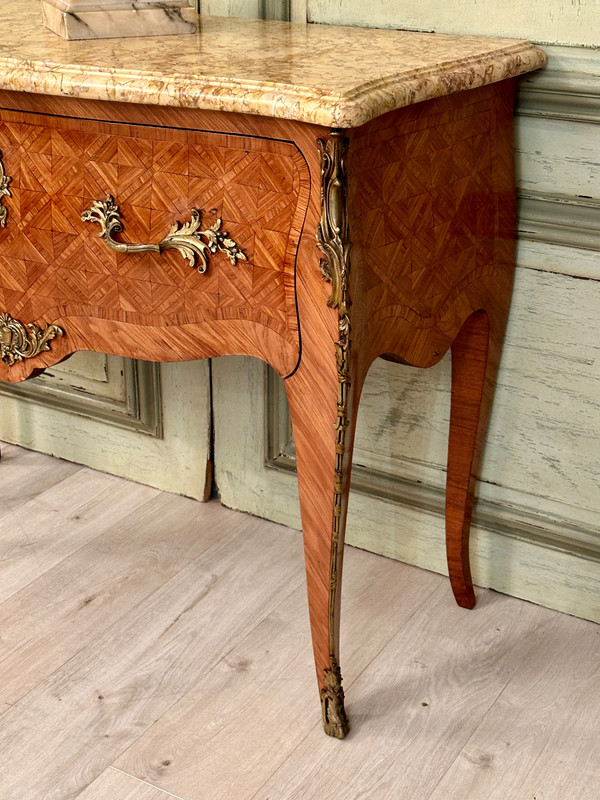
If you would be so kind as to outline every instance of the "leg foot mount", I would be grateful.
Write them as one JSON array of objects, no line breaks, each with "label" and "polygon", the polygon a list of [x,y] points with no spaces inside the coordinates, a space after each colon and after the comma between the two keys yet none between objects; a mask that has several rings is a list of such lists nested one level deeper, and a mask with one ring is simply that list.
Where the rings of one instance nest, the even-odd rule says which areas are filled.
[{"label": "leg foot mount", "polygon": [[324,671],[324,677],[326,688],[321,689],[321,699],[323,726],[326,734],[341,739],[345,737],[349,730],[349,725],[344,706],[344,694],[342,685],[341,671],[335,660],[332,657],[330,669]]}]

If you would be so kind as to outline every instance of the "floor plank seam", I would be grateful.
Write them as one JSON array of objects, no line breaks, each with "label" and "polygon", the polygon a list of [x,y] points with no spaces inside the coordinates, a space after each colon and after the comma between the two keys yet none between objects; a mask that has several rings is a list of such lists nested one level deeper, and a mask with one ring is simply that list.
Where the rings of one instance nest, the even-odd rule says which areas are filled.
[{"label": "floor plank seam", "polygon": [[[248,800],[254,800],[259,797],[267,784],[269,784],[277,774],[283,768],[309,736],[311,736],[314,730],[317,729],[321,730],[322,726],[322,722],[320,720],[307,730],[306,735],[299,740],[294,747],[273,771],[266,777],[264,781],[253,795]],[[339,743],[342,744],[341,740]]]},{"label": "floor plank seam", "polygon": [[[398,633],[396,629],[380,648],[375,653],[371,659],[365,664],[364,668],[359,671],[353,679],[345,684],[344,688],[346,690],[355,684],[363,674],[370,666],[374,660],[378,658],[383,651],[390,643]],[[407,626],[409,622],[418,612],[420,612],[427,601],[440,589],[441,583],[440,583],[431,590],[427,595],[423,595],[423,602],[416,606],[412,613],[406,617],[408,618],[402,623]]]},{"label": "floor plank seam", "polygon": [[[83,542],[79,547],[75,547],[55,562],[49,565],[49,567],[35,576],[32,580],[19,586],[14,592],[4,597],[0,603],[1,605],[11,599],[14,595],[30,586],[39,579],[87,546],[106,535],[106,530],[100,530],[97,535]],[[35,497],[36,502],[47,493],[54,492],[56,489],[80,474],[82,470],[94,475],[97,471],[87,467],[82,466],[79,470],[65,478],[64,478]],[[139,514],[139,508],[134,511],[127,514],[122,518],[126,520],[130,515]],[[4,517],[14,513],[16,509],[13,509],[4,515],[0,515],[0,524]],[[29,503],[34,501],[33,497],[27,502]],[[160,494],[160,490],[156,490],[157,496]],[[152,502],[153,497],[146,502]]]},{"label": "floor plank seam", "polygon": [[[429,800],[434,797],[439,786],[458,760],[470,741],[475,738],[487,718],[491,713],[514,679],[517,673],[513,673],[508,679],[497,695],[494,699],[483,712],[480,718],[469,733],[456,753],[455,757],[448,763],[447,768],[435,785],[431,792],[424,800]],[[553,612],[555,616],[560,612]],[[532,767],[527,772],[531,773]]]},{"label": "floor plank seam", "polygon": [[[284,597],[272,597],[271,602],[276,602],[252,622],[253,626],[231,641],[231,645],[221,658],[208,662],[192,686],[201,681],[225,658],[242,643],[244,639],[284,602],[292,594],[302,586],[303,574],[301,574],[290,590]],[[244,515],[239,521],[233,524],[227,535],[222,537],[192,559],[180,570],[171,577],[167,583],[178,581],[180,574],[194,563],[207,558],[210,553],[224,547],[225,538],[234,540],[239,531],[245,529],[252,517]],[[5,710],[7,711],[24,703],[31,693],[39,689],[42,684],[52,680],[53,676],[77,658],[81,651],[93,647],[94,639],[85,645],[49,673],[25,694]],[[101,633],[105,637],[111,630],[118,627],[123,619],[132,614],[142,605],[148,603],[153,596],[164,591],[164,584],[161,584],[153,591],[130,608]],[[154,726],[154,721],[125,747],[113,756],[115,762],[120,757]],[[186,690],[173,699],[173,703],[166,708],[161,716],[169,712],[190,689]],[[103,764],[100,772],[93,777],[95,781],[101,773],[109,764]]]},{"label": "floor plank seam", "polygon": [[[156,720],[117,754],[114,760],[117,761],[125,755],[127,751],[134,747],[140,739],[147,735],[152,729],[163,718],[177,705],[186,694],[193,692],[197,685],[206,679],[206,677],[248,638],[263,622],[271,614],[295,592],[302,586],[304,578],[302,576],[287,594],[279,600],[274,607],[270,609],[266,615],[259,618],[251,628],[244,632],[218,660],[211,664],[199,675],[197,680],[181,695],[174,699],[173,703],[162,712],[160,720]],[[247,524],[250,515],[245,515],[231,530],[227,536],[233,536],[237,530]],[[190,562],[186,567],[198,559],[202,558],[214,548],[222,547],[222,540],[220,540]],[[150,596],[140,602],[147,602]],[[160,586],[154,591],[160,591]],[[133,609],[126,613],[132,613]],[[172,581],[177,576],[173,576]]]},{"label": "floor plank seam", "polygon": [[128,745],[116,755],[115,762],[120,759],[157,725],[161,723],[162,721],[170,712],[186,695],[194,692],[199,684],[206,680],[207,676],[228,658],[264,621],[270,614],[274,613],[279,606],[289,599],[290,596],[302,586],[303,579],[300,579],[297,585],[288,593],[263,617],[262,617],[242,636],[216,661],[204,672],[199,676],[197,681],[188,688],[184,693],[174,700],[172,704],[162,713],[160,718],[156,720],[135,739],[128,743]]},{"label": "floor plank seam", "polygon": [[110,765],[110,769],[126,776],[140,783],[148,786],[151,788],[177,800],[187,800],[179,795],[177,795],[159,787],[149,782],[139,778],[131,774],[112,765]]},{"label": "floor plank seam", "polygon": [[464,739],[457,749],[454,757],[449,761],[445,770],[440,776],[438,781],[436,782],[431,791],[424,800],[429,800],[434,797],[439,787],[458,760],[468,744],[475,735],[492,709],[498,701],[512,680],[512,676],[502,688],[494,700],[482,713],[481,717],[470,731],[467,732]]},{"label": "floor plank seam", "polygon": [[[436,783],[432,790],[424,800],[429,800],[436,795],[438,788],[452,769],[471,740],[477,736],[479,730],[492,710],[513,680],[514,675],[506,683],[493,701],[483,713],[481,717],[471,731],[467,734],[465,739],[457,751],[455,757],[447,764],[447,768]],[[534,760],[534,764],[527,771],[528,776],[533,769],[533,767],[539,756]]]},{"label": "floor plank seam", "polygon": [[[77,658],[82,651],[92,646],[97,637],[84,644],[70,655],[66,660],[49,672],[30,689],[13,703],[7,706],[0,711],[0,719],[5,712],[22,703],[31,693],[37,690],[40,685],[49,680],[58,672],[68,666],[73,660]],[[149,602],[154,595],[161,592],[164,588],[164,584],[159,584],[155,589],[134,605],[127,609],[117,618],[112,622],[110,626],[102,631],[101,636],[105,636],[113,629],[118,627],[124,618],[133,613],[143,605]],[[102,536],[106,534],[106,530],[83,544],[80,548],[76,548],[68,554],[65,558],[53,565],[45,572],[39,575],[27,584],[17,590],[20,591],[33,583],[37,580],[45,575],[53,568],[57,566],[64,560]],[[222,539],[212,545],[186,564],[168,580],[169,582],[177,579],[181,573],[197,560],[204,557],[214,548],[222,546]],[[238,523],[228,532],[228,536],[233,536],[239,527],[244,526],[245,520],[243,520]],[[139,515],[139,509],[136,509],[131,515]],[[11,658],[9,653],[0,663],[9,658]],[[1,602],[4,603],[10,599],[11,595]],[[153,498],[147,502],[152,502]],[[160,494],[159,489],[156,493]]]},{"label": "floor plank seam", "polygon": [[[255,800],[261,793],[264,788],[285,766],[295,753],[312,733],[317,729],[320,731],[322,724],[320,720],[307,730],[306,735],[299,740],[294,747],[265,780],[249,800]],[[346,690],[355,684],[365,671],[390,643],[396,634],[394,631],[390,636],[363,668],[357,674],[352,681],[348,682],[345,687]],[[423,597],[423,602],[415,608],[413,612],[407,617],[406,624],[415,615],[440,587],[441,583],[437,585],[427,595]],[[351,716],[351,702],[347,705]],[[343,742],[339,744],[343,747]]]}]

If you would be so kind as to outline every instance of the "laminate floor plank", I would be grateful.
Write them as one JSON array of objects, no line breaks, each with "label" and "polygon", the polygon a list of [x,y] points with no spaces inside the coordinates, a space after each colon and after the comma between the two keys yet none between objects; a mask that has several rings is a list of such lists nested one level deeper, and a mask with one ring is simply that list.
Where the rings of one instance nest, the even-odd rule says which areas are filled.
[{"label": "laminate floor plank", "polygon": [[[319,743],[324,743],[309,632],[305,582],[268,616],[119,758],[114,764],[124,771],[187,800],[249,800],[316,725],[320,732]],[[347,550],[344,581],[342,665],[349,686],[412,615],[429,602],[430,595],[445,581],[440,576],[360,551]],[[351,720],[354,708],[352,687],[346,695]]]},{"label": "laminate floor plank", "polygon": [[109,767],[78,796],[76,800],[172,800],[177,797],[140,781],[113,768]]},{"label": "laminate floor plank", "polygon": [[36,452],[0,442],[0,467],[2,478],[0,482],[0,504],[2,511],[0,519],[9,511],[19,507],[83,468],[81,465],[72,463],[61,459],[46,457]]},{"label": "laminate floor plank", "polygon": [[483,719],[428,800],[445,800],[449,797],[484,797],[488,800],[520,800],[532,798],[539,800],[597,800],[600,795],[600,625],[558,614],[536,648],[528,652],[528,658],[516,662],[514,676],[500,697]]},{"label": "laminate floor plank", "polygon": [[[158,490],[88,469],[82,468],[27,502],[0,517],[0,602],[4,601],[83,546],[112,527],[117,528],[123,518],[160,494]],[[9,471],[9,466],[0,461],[0,470]],[[39,458],[52,462],[57,460],[37,454]]]},{"label": "laminate floor plank", "polygon": [[[342,625],[342,666],[352,730],[345,741],[333,740],[322,733],[310,644],[301,537],[288,529],[226,510],[217,503],[201,504],[82,468],[66,469],[49,457],[7,448],[15,456],[0,462],[9,490],[0,534],[0,697],[7,705],[0,717],[0,800],[280,800],[598,800],[600,779],[600,626],[489,591],[480,592],[474,612],[455,607],[445,578],[350,548],[346,555]],[[18,499],[18,484],[28,475],[39,474],[41,490]]]},{"label": "laminate floor plank", "polygon": [[82,650],[4,713],[0,730],[0,785],[7,798],[22,800],[68,800],[73,799],[164,713],[252,629],[303,581],[301,538],[295,533],[263,521],[240,515],[238,525]]},{"label": "laminate floor plank", "polygon": [[239,522],[239,515],[222,508],[217,502],[204,504],[161,492],[122,519],[108,518],[105,534],[82,546],[0,605],[0,711],[13,704],[46,677],[176,574]]},{"label": "laminate floor plank", "polygon": [[[347,691],[353,699],[351,710],[354,728],[343,742],[325,738],[317,726],[255,795],[255,800],[304,800],[315,797],[321,800],[371,798],[379,800],[427,800],[469,738],[516,671],[521,660],[529,657],[543,640],[557,613],[488,591],[479,593],[479,606],[474,612],[460,609],[451,602],[446,586],[442,586],[397,634]],[[451,792],[444,797],[463,800],[472,796]],[[486,795],[473,795],[471,800],[478,800]]]}]

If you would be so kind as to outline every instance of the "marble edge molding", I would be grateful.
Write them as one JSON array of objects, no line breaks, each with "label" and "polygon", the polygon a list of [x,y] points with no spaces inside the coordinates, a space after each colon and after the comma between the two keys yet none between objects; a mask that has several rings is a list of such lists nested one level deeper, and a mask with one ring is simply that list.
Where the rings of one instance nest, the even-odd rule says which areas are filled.
[{"label": "marble edge molding", "polygon": [[388,74],[344,92],[330,92],[317,87],[297,86],[276,82],[232,79],[186,73],[172,73],[59,63],[0,56],[0,89],[78,98],[234,112],[294,120],[328,127],[349,128],[358,127],[388,111],[458,91],[475,88],[542,68],[548,62],[545,52],[526,41],[518,41],[513,45],[472,57],[444,62],[428,68]]}]

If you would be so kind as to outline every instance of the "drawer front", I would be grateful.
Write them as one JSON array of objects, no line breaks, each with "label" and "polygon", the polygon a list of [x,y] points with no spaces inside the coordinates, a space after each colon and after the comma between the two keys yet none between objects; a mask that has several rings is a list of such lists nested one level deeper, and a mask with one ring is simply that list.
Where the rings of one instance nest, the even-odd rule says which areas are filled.
[{"label": "drawer front", "polygon": [[[240,348],[222,341],[223,322],[250,323],[249,338],[261,339],[255,328],[265,327],[298,349],[298,325],[295,301],[295,258],[309,195],[309,171],[298,149],[290,142],[198,131],[108,123],[3,111],[0,118],[0,147],[11,194],[1,199],[7,210],[6,227],[0,228],[0,308],[25,323],[62,320],[68,338],[68,318],[88,317],[147,326],[216,325],[220,328],[217,350],[240,353]],[[157,253],[121,253],[112,251],[99,235],[99,226],[82,221],[81,214],[96,201],[104,200],[112,194],[125,227],[114,238],[128,243],[159,243],[176,223],[189,222],[192,209],[203,210],[201,229],[207,229],[221,219],[221,226],[247,258],[232,264],[226,252],[209,253],[206,271],[200,274],[175,249]]]}]

